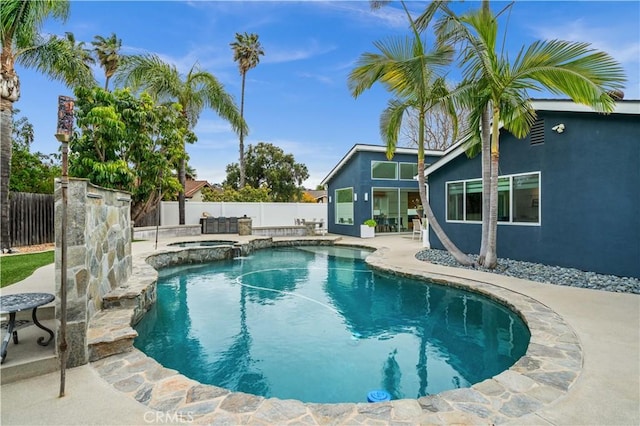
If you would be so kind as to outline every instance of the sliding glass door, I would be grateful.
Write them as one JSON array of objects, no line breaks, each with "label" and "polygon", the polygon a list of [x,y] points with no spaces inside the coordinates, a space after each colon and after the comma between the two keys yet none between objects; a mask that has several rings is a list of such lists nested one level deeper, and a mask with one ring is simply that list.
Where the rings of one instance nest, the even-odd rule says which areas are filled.
[{"label": "sliding glass door", "polygon": [[411,231],[412,219],[418,216],[418,209],[420,205],[419,194],[416,189],[396,188],[388,188],[374,187],[372,190],[372,216],[377,223],[376,232],[381,233],[406,232]]}]

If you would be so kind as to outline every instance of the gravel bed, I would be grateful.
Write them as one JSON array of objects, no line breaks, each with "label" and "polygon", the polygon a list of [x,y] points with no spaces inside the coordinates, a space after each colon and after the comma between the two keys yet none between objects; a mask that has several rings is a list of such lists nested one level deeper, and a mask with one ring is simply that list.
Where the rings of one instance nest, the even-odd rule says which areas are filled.
[{"label": "gravel bed", "polygon": [[[640,279],[629,277],[621,277],[582,271],[577,269],[546,265],[508,259],[498,258],[498,267],[494,270],[481,267],[466,267],[461,265],[445,250],[428,249],[417,252],[416,259],[446,266],[480,270],[539,282],[607,291],[640,294]],[[469,254],[474,260],[478,255]]]}]

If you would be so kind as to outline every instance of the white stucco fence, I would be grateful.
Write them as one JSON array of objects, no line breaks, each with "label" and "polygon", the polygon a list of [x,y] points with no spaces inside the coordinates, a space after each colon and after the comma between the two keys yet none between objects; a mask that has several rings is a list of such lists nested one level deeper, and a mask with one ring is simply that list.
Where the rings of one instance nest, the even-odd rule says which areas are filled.
[{"label": "white stucco fence", "polygon": [[[285,226],[295,225],[295,219],[301,219],[321,221],[327,224],[327,204],[319,203],[270,203],[216,202],[190,202],[185,202],[185,224],[190,225],[199,224],[204,212],[211,217],[241,217],[245,216],[252,218],[252,227]],[[179,219],[178,202],[172,201],[162,201],[161,206],[161,224],[164,226],[179,225]]]}]

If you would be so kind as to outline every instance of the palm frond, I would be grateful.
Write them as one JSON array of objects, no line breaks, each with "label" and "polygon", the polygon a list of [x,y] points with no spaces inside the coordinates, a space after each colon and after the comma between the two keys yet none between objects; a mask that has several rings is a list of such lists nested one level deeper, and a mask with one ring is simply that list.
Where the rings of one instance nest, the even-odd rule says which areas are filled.
[{"label": "palm frond", "polygon": [[513,75],[515,80],[532,80],[553,93],[568,95],[574,102],[588,105],[599,111],[609,112],[613,109],[614,101],[606,92],[624,88],[624,83],[626,79],[623,69],[618,62],[605,52],[597,51],[587,43],[581,43],[556,40],[535,42],[525,51],[521,52],[516,59],[513,66]]},{"label": "palm frond", "polygon": [[40,38],[39,31],[45,20],[50,16],[64,22],[68,17],[70,6],[69,1],[51,0],[34,1],[14,0],[3,0],[0,9],[0,36],[3,46],[7,45],[6,41],[10,40],[9,44],[18,50],[27,49],[36,44],[37,39]]},{"label": "palm frond", "polygon": [[417,29],[421,31],[426,30],[438,11],[440,9],[445,11],[445,13],[449,12],[448,6],[449,0],[434,0],[426,7],[424,12],[416,18],[415,23]]},{"label": "palm frond", "polygon": [[79,86],[90,86],[95,84],[95,79],[89,64],[85,61],[85,57],[76,51],[77,46],[72,46],[67,39],[60,38],[56,36],[51,36],[47,40],[39,36],[34,40],[34,44],[28,49],[23,49],[16,58],[16,61],[27,68],[33,68],[46,75],[54,80],[64,82],[70,89]]},{"label": "palm frond", "polygon": [[410,108],[411,105],[398,99],[393,99],[388,102],[387,108],[382,113],[380,117],[380,134],[382,139],[386,145],[386,154],[388,160],[392,159],[396,149],[404,115],[408,108]]}]

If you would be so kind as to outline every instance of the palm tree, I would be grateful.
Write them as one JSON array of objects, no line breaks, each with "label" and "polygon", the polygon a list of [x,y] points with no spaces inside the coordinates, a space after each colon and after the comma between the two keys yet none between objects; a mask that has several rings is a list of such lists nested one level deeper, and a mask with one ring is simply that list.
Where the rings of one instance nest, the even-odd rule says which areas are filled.
[{"label": "palm tree", "polygon": [[[84,73],[92,75],[91,65],[95,64],[95,60],[92,55],[91,50],[85,48],[85,42],[77,42],[73,33],[69,32],[65,32],[65,40],[68,48],[74,57],[81,61],[85,70]],[[95,82],[92,78],[91,83]]]},{"label": "palm tree", "polygon": [[[522,48],[512,64],[504,54],[496,52],[498,28],[496,19],[487,6],[459,17],[449,13],[438,24],[439,39],[446,42],[462,42],[463,81],[458,92],[458,99],[474,111],[477,123],[485,107],[491,111],[490,176],[489,182],[483,180],[483,186],[489,186],[489,224],[486,239],[486,255],[483,266],[494,268],[497,264],[496,242],[497,234],[499,149],[500,124],[518,138],[526,137],[535,119],[535,114],[530,101],[529,90],[547,90],[555,94],[565,94],[575,102],[587,105],[601,112],[611,112],[616,102],[608,93],[624,87],[625,76],[622,67],[608,54],[592,49],[588,43],[555,40],[535,42],[526,48]],[[470,135],[472,143],[480,141],[480,126],[470,126]]]},{"label": "palm tree", "polygon": [[448,92],[444,78],[437,75],[435,71],[450,64],[453,52],[451,48],[443,45],[433,52],[427,52],[411,17],[403,1],[402,4],[413,31],[413,38],[391,39],[385,43],[376,41],[375,45],[379,50],[380,54],[368,53],[361,55],[355,69],[351,71],[348,80],[349,89],[356,99],[363,91],[372,87],[376,82],[380,82],[398,97],[391,100],[381,116],[380,123],[381,135],[387,146],[387,158],[392,158],[396,148],[403,117],[409,109],[415,110],[418,116],[418,174],[420,198],[428,220],[437,236],[448,251],[462,264],[470,265],[474,262],[456,247],[444,232],[435,217],[426,196],[424,153],[425,114],[433,108],[441,108],[455,118],[455,111],[452,103],[448,101]]},{"label": "palm tree", "polygon": [[92,44],[97,57],[105,73],[105,90],[108,90],[108,85],[111,78],[117,70],[120,63],[120,57],[119,53],[122,40],[116,37],[115,33],[112,33],[110,37],[106,38],[96,35]]},{"label": "palm tree", "polygon": [[[118,70],[116,77],[118,82],[136,89],[144,89],[157,99],[166,102],[178,102],[188,123],[189,129],[193,130],[204,107],[213,109],[224,119],[230,123],[235,132],[247,132],[247,127],[236,106],[233,99],[224,89],[221,83],[211,74],[194,65],[184,77],[180,74],[175,66],[165,63],[156,55],[129,56]],[[179,224],[185,224],[185,196],[184,191],[186,183],[186,151],[180,161],[178,174],[182,189],[178,194],[179,208]]]},{"label": "palm tree", "polygon": [[[244,105],[245,85],[246,73],[251,69],[256,67],[259,62],[261,55],[264,55],[264,52],[256,34],[250,34],[246,33],[242,34],[236,33],[235,35],[236,41],[230,44],[234,52],[234,61],[237,61],[240,73],[242,77],[241,98],[240,115],[244,120]],[[244,132],[240,128],[239,139],[239,168],[240,172],[239,185],[238,189],[242,189],[245,184],[245,170],[244,147]]]},{"label": "palm tree", "polygon": [[0,9],[0,18],[2,51],[0,55],[0,223],[1,250],[10,249],[8,189],[10,179],[12,119],[13,104],[20,98],[20,81],[15,69],[15,64],[18,63],[28,68],[34,68],[53,79],[63,82],[71,87],[78,84],[89,84],[94,80],[92,75],[75,50],[69,48],[69,43],[63,39],[53,36],[46,39],[39,34],[39,30],[48,16],[65,21],[69,12],[69,2],[65,0],[28,1],[16,0],[3,0]]}]

